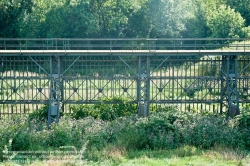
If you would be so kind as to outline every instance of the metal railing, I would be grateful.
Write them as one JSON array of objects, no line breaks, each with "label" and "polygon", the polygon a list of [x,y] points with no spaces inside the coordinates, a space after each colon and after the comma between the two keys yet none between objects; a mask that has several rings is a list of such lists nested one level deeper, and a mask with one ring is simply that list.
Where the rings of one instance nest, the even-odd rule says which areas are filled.
[{"label": "metal railing", "polygon": [[100,38],[90,39],[77,39],[55,38],[27,39],[17,38],[13,39],[7,38],[0,38],[0,50],[202,50],[219,49],[226,48],[236,50],[241,49],[245,49],[250,47],[249,39],[241,38],[234,38],[236,39],[228,38],[185,38],[187,39],[179,38],[172,38],[150,39],[143,38],[123,39],[104,39]]}]

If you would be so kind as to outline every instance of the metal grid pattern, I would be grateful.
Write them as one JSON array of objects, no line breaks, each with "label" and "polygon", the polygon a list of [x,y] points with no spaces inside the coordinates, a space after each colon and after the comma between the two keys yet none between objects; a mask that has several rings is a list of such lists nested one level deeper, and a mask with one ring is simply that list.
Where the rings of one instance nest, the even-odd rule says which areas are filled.
[{"label": "metal grid pattern", "polygon": [[[28,113],[39,108],[44,104],[50,104],[49,121],[58,120],[59,116],[59,110],[66,112],[70,112],[69,108],[71,104],[90,104],[99,103],[108,98],[119,97],[125,97],[129,99],[131,103],[137,103],[139,107],[139,115],[149,115],[149,104],[163,104],[178,105],[181,111],[187,111],[208,110],[220,113],[230,110],[233,106],[242,107],[250,101],[249,81],[250,71],[250,45],[246,43],[242,44],[245,40],[241,39],[241,43],[232,43],[231,39],[162,39],[158,40],[154,39],[109,39],[102,39],[36,39],[0,39],[0,78],[0,116],[5,116],[11,114],[19,114]],[[1,51],[10,50],[18,51],[27,50],[31,52],[26,55],[15,52],[10,53],[2,52]],[[97,52],[80,52],[74,51],[69,54],[65,50],[97,50]],[[207,49],[211,49],[214,53],[204,55],[197,52]],[[44,51],[47,50],[60,50],[56,53],[49,53]],[[229,50],[224,50],[223,55],[219,49],[227,46]],[[38,50],[38,53],[32,53],[33,50]],[[235,50],[243,50],[243,52],[235,52]],[[177,52],[170,52],[175,49]],[[184,50],[181,54],[179,50]],[[124,52],[129,51],[125,55]]]},{"label": "metal grid pattern", "polygon": [[65,103],[79,103],[83,104],[90,103],[96,103],[103,99],[116,96],[121,97],[123,96],[133,101],[137,100],[136,99],[136,66],[137,60],[132,56],[125,57],[113,56],[106,57],[94,56],[79,56],[75,57],[64,57],[64,63],[63,76],[64,96],[63,96]]}]

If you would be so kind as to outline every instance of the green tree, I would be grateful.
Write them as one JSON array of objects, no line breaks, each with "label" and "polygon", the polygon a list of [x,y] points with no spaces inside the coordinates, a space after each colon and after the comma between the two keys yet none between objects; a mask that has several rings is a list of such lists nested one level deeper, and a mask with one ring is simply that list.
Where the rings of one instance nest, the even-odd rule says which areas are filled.
[{"label": "green tree", "polygon": [[[124,0],[83,0],[77,1],[71,0],[67,0],[64,2],[60,3],[60,5],[54,5],[46,12],[42,12],[46,5],[42,4],[38,5],[32,16],[29,17],[29,19],[25,25],[29,28],[28,33],[33,31],[33,34],[37,34],[34,36],[45,37],[74,37],[79,38],[88,37],[92,38],[99,37],[126,37],[128,21],[132,13],[140,9],[140,1]],[[36,30],[32,29],[33,24]],[[23,35],[27,34],[25,31]],[[35,20],[41,20],[39,21],[33,21]]]},{"label": "green tree", "polygon": [[46,37],[46,33],[47,29],[45,20],[48,13],[49,12],[53,9],[58,8],[65,4],[65,1],[67,0],[33,0],[33,6],[31,12],[31,13],[24,15],[22,22],[18,23],[20,24],[20,28],[19,31],[20,37],[29,38],[37,38]]},{"label": "green tree", "polygon": [[45,29],[43,33],[45,37],[70,38],[76,37],[80,38],[82,37],[86,37],[87,31],[87,26],[91,27],[91,22],[90,20],[91,16],[86,9],[86,8],[85,4],[80,4],[83,6],[79,7],[78,4],[65,3],[63,6],[57,7],[53,7],[46,15],[46,19],[42,25]]},{"label": "green tree", "polygon": [[235,11],[239,12],[246,21],[246,26],[250,26],[250,0],[225,0],[227,5],[228,5],[233,9],[235,9]]},{"label": "green tree", "polygon": [[199,37],[203,38],[208,37],[218,38],[233,37],[246,37],[249,30],[250,29],[245,27],[245,22],[241,15],[233,9],[226,5],[226,0],[192,0],[193,7],[192,8],[193,15],[191,15],[185,25],[187,29],[181,33],[183,37]]},{"label": "green tree", "polygon": [[0,37],[19,37],[20,22],[22,22],[22,18],[26,15],[30,13],[33,5],[33,1],[31,0],[1,0],[0,3],[0,29],[1,29],[0,33]]},{"label": "green tree", "polygon": [[190,0],[184,0],[182,1],[178,0],[174,1],[170,0],[147,0],[142,6],[140,10],[135,13],[129,20],[129,30],[134,34],[138,33],[137,36],[140,37],[161,38],[168,37],[181,37],[181,33],[186,29],[185,25],[189,17],[191,17],[192,13],[190,10],[192,4]]},{"label": "green tree", "polygon": [[208,28],[206,24],[206,10],[209,7],[213,6],[212,2],[201,0],[192,0],[190,4],[191,13],[189,19],[188,17],[185,25],[186,29],[182,32],[182,36],[186,38],[202,38],[207,37]]},{"label": "green tree", "polygon": [[220,5],[216,10],[212,11],[210,11],[207,15],[207,25],[209,29],[210,33],[210,37],[219,38],[232,38],[243,37],[244,35],[243,30],[245,22],[245,21],[240,14],[241,13],[236,12],[228,6],[224,5]]},{"label": "green tree", "polygon": [[250,0],[241,0],[237,1],[229,0],[135,0],[45,0],[0,0],[0,37],[26,37],[33,38],[37,37],[78,38],[132,38],[136,37],[147,38],[156,38],[179,37],[189,38],[194,37],[204,38],[207,37],[246,37],[250,32],[250,27],[245,27],[244,18],[246,21],[246,25],[249,26],[249,8]]}]

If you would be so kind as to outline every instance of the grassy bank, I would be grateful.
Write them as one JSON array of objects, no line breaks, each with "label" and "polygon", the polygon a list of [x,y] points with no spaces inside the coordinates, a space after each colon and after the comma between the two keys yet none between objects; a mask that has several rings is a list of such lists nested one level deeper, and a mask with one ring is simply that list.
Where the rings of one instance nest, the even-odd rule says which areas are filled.
[{"label": "grassy bank", "polygon": [[[116,165],[131,166],[135,165],[156,166],[167,166],[165,165],[173,166],[186,165],[199,166],[201,165],[210,166],[214,165],[219,166],[246,166],[250,164],[250,155],[249,151],[237,150],[219,146],[209,149],[210,150],[201,149],[191,146],[184,146],[176,149],[168,150],[149,150],[133,151],[129,151],[125,152],[124,149],[113,149],[105,150],[105,154],[103,158],[99,161],[90,161],[86,159],[81,161],[77,160],[67,160],[69,161],[56,160],[51,157],[51,159],[40,161],[37,160],[29,163],[28,161],[25,165],[34,166],[43,166],[60,165],[64,166],[83,165],[94,165],[107,166]],[[17,165],[18,162],[12,161],[2,163],[2,165],[7,165],[11,166]]]}]

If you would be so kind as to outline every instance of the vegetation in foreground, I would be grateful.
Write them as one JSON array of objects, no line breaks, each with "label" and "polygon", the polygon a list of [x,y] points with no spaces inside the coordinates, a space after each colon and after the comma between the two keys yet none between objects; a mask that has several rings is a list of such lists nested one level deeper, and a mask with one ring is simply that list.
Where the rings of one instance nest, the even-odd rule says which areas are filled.
[{"label": "vegetation in foreground", "polygon": [[[41,112],[46,111],[46,107],[33,114],[26,117],[13,117],[10,119],[2,119],[0,129],[0,146],[1,160],[6,164],[20,162],[51,165],[50,162],[56,162],[63,165],[63,161],[74,164],[101,165],[188,165],[194,165],[204,163],[203,165],[246,165],[250,163],[249,155],[250,145],[250,112],[249,108],[245,108],[241,114],[232,119],[225,116],[206,113],[200,114],[193,114],[179,111],[177,107],[168,107],[159,107],[153,111],[149,118],[138,118],[132,110],[126,115],[122,114],[124,108],[122,107],[115,110],[121,113],[111,117],[116,117],[111,119],[101,116],[92,116],[89,114],[79,114],[82,112],[96,112],[95,108],[83,109],[76,109],[75,114],[68,115],[64,115],[59,124],[52,124],[50,130],[47,129],[47,122],[42,116]],[[102,104],[102,108],[114,109],[116,105],[106,106]],[[101,115],[102,111],[99,106],[95,106]],[[58,156],[61,157],[59,161]],[[36,152],[35,156],[33,152]]]},{"label": "vegetation in foreground", "polygon": [[[229,166],[242,165],[242,166],[250,164],[250,155],[245,151],[236,150],[230,149],[223,147],[215,147],[209,150],[201,149],[191,146],[184,146],[176,149],[170,150],[151,150],[131,151],[125,152],[121,149],[114,149],[106,151],[104,158],[100,161],[94,162],[96,161],[80,160],[62,161],[50,159],[42,161],[37,160],[32,162],[32,160],[24,165],[33,166],[41,166],[60,165],[64,166],[83,165],[99,165],[103,166],[118,165],[132,166],[135,165],[160,166],[167,165],[171,166],[188,165],[198,166],[203,165],[212,165]],[[16,162],[8,161],[3,163],[3,164],[8,166],[17,165]]]}]

